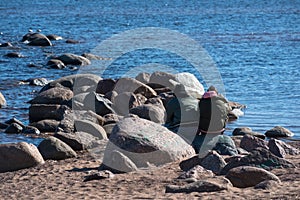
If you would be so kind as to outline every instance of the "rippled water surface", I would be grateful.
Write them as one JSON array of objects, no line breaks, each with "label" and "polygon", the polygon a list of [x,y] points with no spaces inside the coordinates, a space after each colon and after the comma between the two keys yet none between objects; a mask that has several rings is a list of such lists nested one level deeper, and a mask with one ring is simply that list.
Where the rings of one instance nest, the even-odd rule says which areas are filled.
[{"label": "rippled water surface", "polygon": [[[236,127],[247,126],[261,133],[277,125],[284,126],[295,133],[295,138],[300,138],[300,77],[300,4],[299,0],[237,1],[233,0],[215,1],[151,1],[141,2],[137,0],[129,1],[65,1],[61,0],[51,1],[24,1],[18,0],[14,1],[2,0],[0,4],[0,43],[10,42],[17,48],[0,48],[0,90],[7,99],[8,107],[0,110],[0,121],[4,121],[14,116],[28,124],[28,106],[26,102],[32,98],[40,88],[27,85],[18,84],[20,80],[36,77],[43,77],[50,80],[66,75],[77,73],[78,71],[70,69],[57,70],[47,69],[45,65],[50,56],[62,53],[72,53],[81,54],[85,52],[90,52],[103,41],[118,33],[125,31],[143,27],[159,27],[177,31],[197,41],[207,52],[215,62],[224,83],[227,99],[248,105],[244,116],[237,121],[228,125],[228,135]],[[166,65],[178,71],[188,71],[194,73],[201,80],[203,79],[186,60],[173,53],[162,50],[142,49],[125,54],[113,63],[102,77],[118,77],[128,74],[133,76],[137,74],[137,70],[127,71],[137,66],[145,66],[141,71],[151,72],[155,69],[147,67],[147,63],[156,63],[157,69],[164,70]],[[55,41],[53,47],[30,47],[19,42],[28,29],[36,30],[40,29],[45,34],[57,34],[66,39],[79,40],[79,44],[66,44],[65,40]],[[9,136],[0,132],[0,143],[31,139],[21,136]],[[5,53],[17,51],[26,56],[23,58],[6,58]],[[29,62],[41,66],[33,68],[28,67]]]}]

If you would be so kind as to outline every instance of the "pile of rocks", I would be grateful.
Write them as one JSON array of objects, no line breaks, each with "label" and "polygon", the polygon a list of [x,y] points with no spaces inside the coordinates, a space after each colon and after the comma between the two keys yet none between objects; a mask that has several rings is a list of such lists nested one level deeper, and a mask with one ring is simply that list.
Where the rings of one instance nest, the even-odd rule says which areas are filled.
[{"label": "pile of rocks", "polygon": [[[63,77],[47,84],[43,87],[36,97],[30,100],[29,117],[30,125],[26,126],[14,118],[0,125],[6,127],[5,133],[51,133],[52,136],[43,140],[38,147],[24,143],[0,145],[0,172],[16,170],[41,164],[47,159],[59,160],[77,156],[78,151],[89,151],[89,153],[102,161],[100,169],[104,171],[108,170],[114,173],[121,173],[133,171],[151,166],[157,166],[176,161],[181,161],[180,166],[184,173],[178,178],[187,181],[186,185],[171,185],[166,187],[166,192],[205,192],[223,190],[233,186],[238,187],[263,187],[274,182],[278,184],[280,180],[275,175],[268,171],[279,167],[296,167],[285,159],[286,154],[300,154],[298,150],[279,140],[275,139],[265,140],[265,136],[292,136],[291,132],[282,127],[275,127],[264,135],[253,132],[250,128],[239,128],[233,131],[233,137],[222,135],[216,137],[208,143],[211,151],[203,153],[196,155],[194,149],[186,141],[163,126],[165,118],[165,108],[169,100],[174,97],[173,91],[176,84],[180,83],[186,86],[191,95],[199,99],[204,92],[203,85],[190,73],[171,74],[163,72],[155,72],[151,74],[141,73],[136,78],[104,79],[94,74],[80,74]],[[204,173],[208,177],[204,180],[199,180]],[[238,103],[232,103],[234,109]],[[9,157],[9,162],[3,161]]]},{"label": "pile of rocks", "polygon": [[[185,84],[194,97],[201,97],[204,91],[203,87],[194,75],[187,73],[171,74],[163,72],[156,72],[152,74],[143,73],[138,75],[136,79],[132,78],[121,78],[117,80],[105,79],[93,74],[82,74],[66,76],[46,84],[41,90],[36,97],[29,101],[29,126],[26,126],[16,119],[2,123],[6,133],[46,133],[55,137],[49,137],[39,144],[38,149],[44,159],[63,159],[76,156],[76,151],[87,150],[92,154],[100,159],[104,158],[103,167],[113,168],[114,164],[108,158],[125,158],[132,163],[131,169],[121,167],[113,171],[126,172],[150,165],[159,165],[188,157],[194,154],[194,149],[181,138],[162,126],[165,119],[165,105],[175,95],[171,92],[178,83]],[[150,154],[143,161],[138,158],[141,152]],[[122,142],[118,144],[119,139],[128,141],[128,145],[122,146]],[[126,155],[130,152],[138,156]],[[166,77],[173,81],[167,81]]]},{"label": "pile of rocks", "polygon": [[[229,156],[224,155],[217,146],[218,142],[222,141],[223,146],[230,146],[232,149],[232,141],[230,137],[226,136],[217,136],[216,139],[218,141],[211,151],[202,157],[197,155],[181,162],[180,167],[184,172],[177,178],[181,181],[179,185],[166,185],[166,192],[175,193],[186,192],[184,193],[197,192],[211,192],[215,191],[226,190],[232,187],[244,188],[249,187],[253,187],[257,189],[269,189],[274,186],[280,184],[280,179],[270,171],[276,168],[294,168],[297,166],[285,159],[285,155],[296,155],[300,154],[299,150],[282,141],[275,139],[274,138],[268,141],[259,138],[252,135],[247,134],[240,138],[233,137],[236,142],[237,146],[236,150],[237,154]],[[186,184],[181,184],[183,180]]]}]

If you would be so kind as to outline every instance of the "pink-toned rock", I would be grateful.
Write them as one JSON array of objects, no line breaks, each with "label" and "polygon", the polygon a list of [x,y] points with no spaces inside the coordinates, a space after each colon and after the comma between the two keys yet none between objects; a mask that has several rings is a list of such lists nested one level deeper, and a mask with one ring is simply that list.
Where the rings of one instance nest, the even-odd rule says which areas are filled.
[{"label": "pink-toned rock", "polygon": [[146,167],[150,164],[158,166],[164,164],[175,161],[178,161],[191,156],[195,153],[193,148],[188,144],[180,137],[159,124],[143,119],[136,117],[126,117],[116,124],[110,136],[108,145],[105,150],[104,156],[103,163],[106,164],[106,162],[110,163],[111,154],[115,149],[119,151],[130,159],[138,168],[142,167]]}]

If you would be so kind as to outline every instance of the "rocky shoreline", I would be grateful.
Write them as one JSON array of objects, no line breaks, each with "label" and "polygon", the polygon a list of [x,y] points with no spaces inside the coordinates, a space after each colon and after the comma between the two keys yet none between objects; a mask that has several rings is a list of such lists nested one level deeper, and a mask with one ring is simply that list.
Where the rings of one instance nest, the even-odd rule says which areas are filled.
[{"label": "rocky shoreline", "polygon": [[[0,144],[0,180],[2,184],[0,196],[5,197],[10,196],[6,191],[15,189],[15,185],[20,184],[25,187],[26,180],[33,184],[39,180],[34,177],[48,175],[55,185],[63,180],[56,179],[56,174],[51,173],[52,168],[68,181],[62,184],[65,187],[76,185],[84,188],[96,184],[99,180],[104,186],[107,182],[112,188],[112,180],[116,179],[120,182],[130,180],[135,181],[135,173],[139,176],[145,187],[159,181],[159,193],[153,198],[159,198],[163,197],[176,198],[168,193],[184,193],[179,197],[188,198],[185,194],[191,194],[195,197],[202,194],[225,194],[226,198],[235,191],[252,190],[254,194],[257,188],[265,198],[265,191],[272,191],[280,185],[288,185],[282,176],[275,173],[279,169],[295,173],[295,180],[287,180],[293,185],[300,180],[297,170],[300,162],[294,160],[300,155],[298,143],[289,144],[277,138],[292,137],[293,133],[283,127],[277,126],[263,134],[254,132],[248,127],[241,127],[234,130],[231,137],[224,135],[217,136],[210,143],[210,152],[196,154],[189,141],[167,129],[163,126],[166,116],[166,106],[169,100],[175,96],[174,91],[176,84],[182,84],[186,86],[191,96],[200,99],[204,92],[204,87],[193,74],[185,73],[172,74],[164,72],[140,73],[136,78],[105,79],[93,74],[78,74],[63,77],[45,84],[38,94],[30,102],[28,127],[15,118],[2,122],[0,127],[6,134],[22,134],[45,138],[37,147],[25,142],[14,144]],[[92,63],[89,59],[104,59],[91,54],[86,54],[82,56],[67,53],[51,59],[46,63],[50,68],[62,69],[69,65],[88,65]],[[39,33],[30,33],[23,36],[23,41],[29,41],[28,45],[51,46],[49,38]],[[229,115],[229,120],[238,120],[240,111],[246,106],[230,101],[231,111]],[[128,186],[121,184],[123,193],[117,195],[130,195],[130,191],[123,188]],[[5,106],[6,100],[0,92],[0,107]],[[299,198],[296,192],[287,197],[292,199]],[[161,173],[160,169],[164,172],[172,171],[173,177]],[[64,176],[81,176],[69,179]],[[23,193],[13,195],[25,195],[26,190],[22,189]],[[67,190],[63,195],[72,196]],[[153,187],[152,194],[158,188]],[[156,178],[149,177],[152,173]],[[81,194],[86,194],[83,188]],[[34,194],[39,199],[39,193]],[[79,195],[74,191],[73,196]],[[110,192],[104,189],[103,193]],[[144,194],[141,190],[138,195]],[[113,193],[106,194],[111,197]],[[69,168],[64,168],[65,163]],[[139,198],[143,196],[133,196]]]}]

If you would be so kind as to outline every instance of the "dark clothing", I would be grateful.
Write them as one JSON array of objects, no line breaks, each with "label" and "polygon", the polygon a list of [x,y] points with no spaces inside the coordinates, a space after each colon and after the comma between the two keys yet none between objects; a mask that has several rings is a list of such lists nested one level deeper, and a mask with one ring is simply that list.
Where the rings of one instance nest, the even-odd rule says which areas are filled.
[{"label": "dark clothing", "polygon": [[195,149],[196,153],[203,152],[207,152],[210,147],[206,144],[218,135],[222,134],[224,132],[230,109],[228,102],[225,98],[219,95],[208,98],[202,98],[199,103],[200,115],[199,122],[198,133],[195,137],[192,143],[193,148]]},{"label": "dark clothing", "polygon": [[166,108],[167,116],[166,123],[166,127],[167,127],[175,132],[174,130],[178,129],[178,128],[181,124],[198,123],[199,115],[199,100],[195,98],[188,96],[184,96],[186,97],[175,98],[171,99]]},{"label": "dark clothing", "polygon": [[200,132],[207,133],[219,133],[223,132],[228,118],[228,114],[230,110],[229,105],[228,107],[228,102],[224,97],[217,95],[219,96],[214,96],[210,98],[202,98],[199,103],[200,113],[199,127],[198,131]]}]

